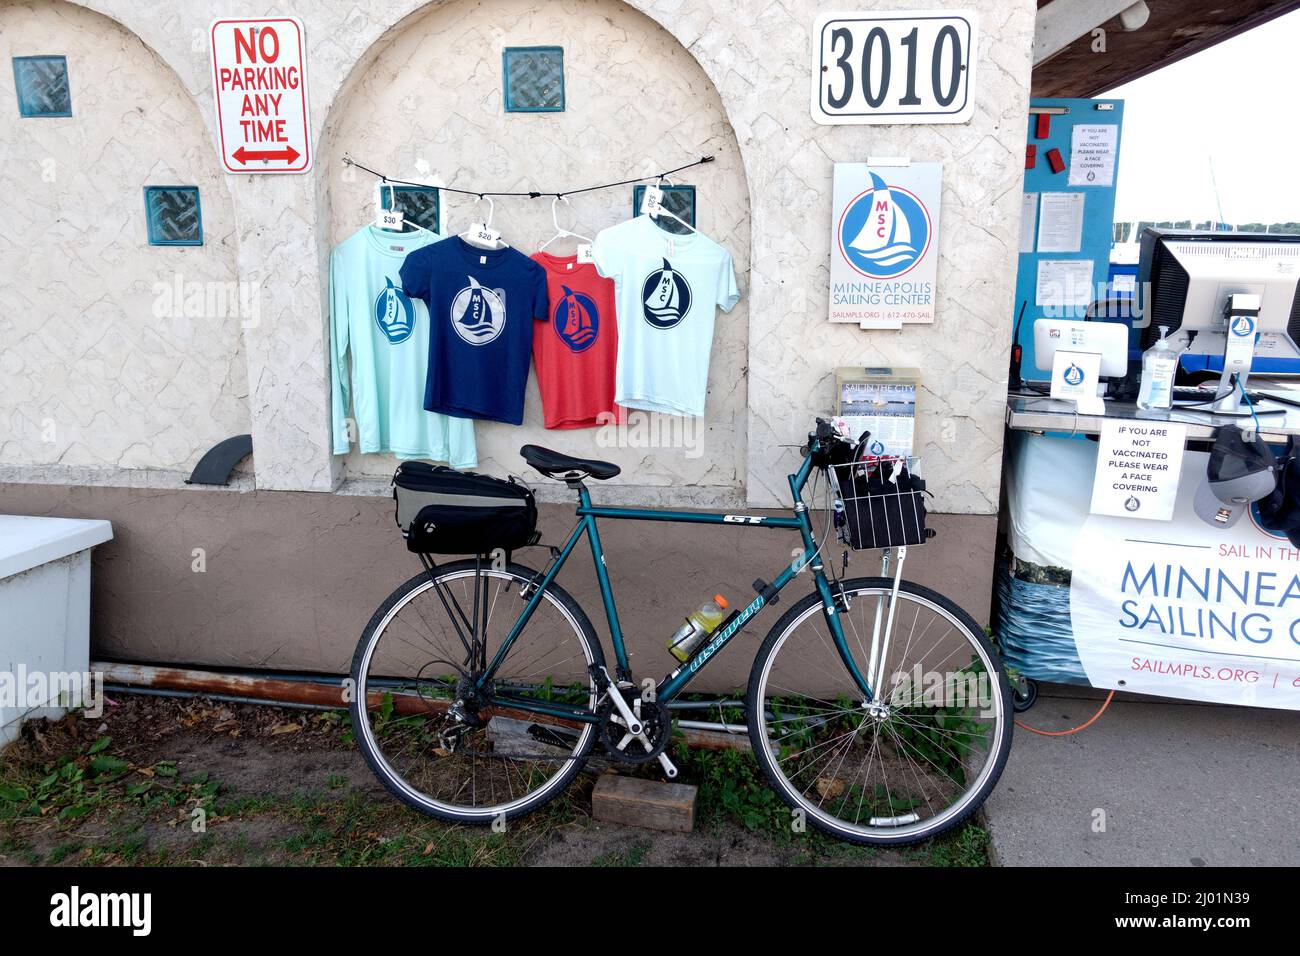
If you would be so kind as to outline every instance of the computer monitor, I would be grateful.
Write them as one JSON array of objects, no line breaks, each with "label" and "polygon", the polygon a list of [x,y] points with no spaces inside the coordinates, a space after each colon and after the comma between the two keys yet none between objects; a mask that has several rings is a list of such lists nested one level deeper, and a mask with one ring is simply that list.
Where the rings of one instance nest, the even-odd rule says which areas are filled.
[{"label": "computer monitor", "polygon": [[1034,322],[1035,364],[1040,371],[1052,372],[1056,351],[1061,350],[1077,352],[1093,352],[1101,355],[1099,375],[1103,377],[1123,377],[1128,369],[1128,325],[1114,322],[1049,319],[1039,319]]},{"label": "computer monitor", "polygon": [[1229,299],[1234,294],[1258,295],[1256,358],[1300,360],[1300,291],[1300,235],[1172,230],[1145,227],[1141,233],[1138,284],[1141,307],[1133,325],[1142,329],[1142,348],[1150,347],[1160,336],[1160,326],[1168,327],[1170,344],[1188,355],[1223,356],[1227,344]]}]

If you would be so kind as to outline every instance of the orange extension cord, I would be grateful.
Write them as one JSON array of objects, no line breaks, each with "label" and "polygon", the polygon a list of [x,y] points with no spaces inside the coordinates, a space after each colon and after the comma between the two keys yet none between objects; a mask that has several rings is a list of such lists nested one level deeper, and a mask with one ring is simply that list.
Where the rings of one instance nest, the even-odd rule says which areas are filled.
[{"label": "orange extension cord", "polygon": [[1100,718],[1107,708],[1114,696],[1115,691],[1111,690],[1107,697],[1097,712],[1086,722],[1071,729],[1060,731],[1046,731],[1028,726],[1017,719],[1013,721],[1015,726],[1035,734],[1051,737],[1057,737],[1071,735],[1087,728]]}]

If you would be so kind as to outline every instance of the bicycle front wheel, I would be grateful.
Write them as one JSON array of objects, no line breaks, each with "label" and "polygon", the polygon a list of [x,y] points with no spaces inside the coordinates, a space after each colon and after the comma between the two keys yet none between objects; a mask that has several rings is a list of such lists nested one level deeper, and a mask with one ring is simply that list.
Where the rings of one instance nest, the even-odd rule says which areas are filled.
[{"label": "bicycle front wheel", "polygon": [[378,608],[358,643],[353,663],[354,696],[350,707],[356,742],[371,769],[394,795],[418,811],[449,821],[484,824],[524,815],[560,793],[582,767],[595,739],[595,725],[559,716],[542,716],[535,708],[594,709],[598,695],[592,669],[604,660],[591,622],[571,596],[554,583],[545,591],[527,624],[506,650],[488,686],[478,687],[488,663],[496,660],[534,589],[538,573],[517,564],[496,568],[470,560],[450,564],[408,580]]},{"label": "bicycle front wheel", "polygon": [[[883,577],[843,581],[843,602],[837,610],[846,645],[842,651],[834,641],[818,594],[797,602],[772,628],[756,658],[748,686],[749,731],[754,751],[768,780],[787,803],[820,830],[853,843],[898,846],[930,838],[959,824],[981,805],[1002,772],[1011,744],[1010,689],[999,660],[977,625],[962,609],[932,590],[904,581],[890,609],[893,581]],[[871,688],[871,696],[863,692],[849,670],[849,660]]]}]

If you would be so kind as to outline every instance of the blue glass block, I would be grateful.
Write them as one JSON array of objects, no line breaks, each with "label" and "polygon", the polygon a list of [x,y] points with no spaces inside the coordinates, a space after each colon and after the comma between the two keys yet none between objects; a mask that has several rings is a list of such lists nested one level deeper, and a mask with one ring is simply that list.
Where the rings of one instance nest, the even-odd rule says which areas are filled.
[{"label": "blue glass block", "polygon": [[[693,227],[696,227],[696,187],[692,185],[660,185],[663,195],[662,204],[667,211],[673,213]],[[633,186],[633,199],[632,210],[634,215],[640,215],[646,184]],[[684,234],[689,231],[679,223],[666,217],[658,221],[659,226],[669,233]]]},{"label": "blue glass block", "polygon": [[165,246],[194,246],[203,245],[200,201],[198,186],[146,186],[144,190],[149,244]]},{"label": "blue glass block", "polygon": [[562,46],[505,48],[503,55],[504,99],[506,112],[559,112],[565,109],[563,54]]},{"label": "blue glass block", "polygon": [[15,85],[21,117],[70,117],[72,113],[66,58],[60,55],[46,56],[22,56],[13,58]]},{"label": "blue glass block", "polygon": [[[393,190],[395,203],[402,212],[405,219],[433,232],[440,232],[440,204],[439,191],[434,187],[412,186],[394,186]],[[380,193],[386,208],[388,208],[388,192],[386,188]]]}]

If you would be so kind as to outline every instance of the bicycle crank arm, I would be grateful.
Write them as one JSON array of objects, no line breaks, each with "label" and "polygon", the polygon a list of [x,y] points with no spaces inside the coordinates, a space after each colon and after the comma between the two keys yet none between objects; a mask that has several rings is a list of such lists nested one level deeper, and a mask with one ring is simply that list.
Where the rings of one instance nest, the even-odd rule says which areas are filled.
[{"label": "bicycle crank arm", "polygon": [[609,676],[607,670],[602,668],[607,684],[607,692],[611,701],[621,717],[630,734],[634,736],[642,734],[643,729],[641,721],[634,715],[630,707],[623,697],[616,683]]},{"label": "bicycle crank arm", "polygon": [[[667,779],[675,779],[678,774],[678,770],[666,753],[660,753],[657,758]],[[618,749],[622,751],[635,740],[639,740],[648,751],[652,746],[643,731],[639,735],[626,734],[620,743]]]}]

